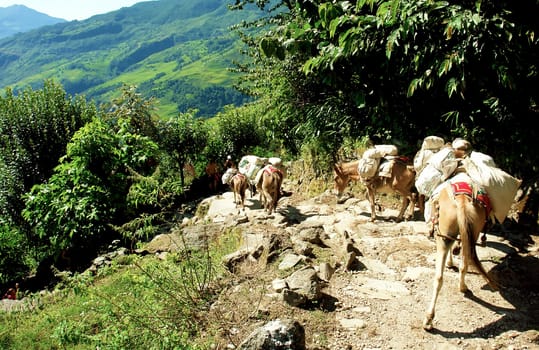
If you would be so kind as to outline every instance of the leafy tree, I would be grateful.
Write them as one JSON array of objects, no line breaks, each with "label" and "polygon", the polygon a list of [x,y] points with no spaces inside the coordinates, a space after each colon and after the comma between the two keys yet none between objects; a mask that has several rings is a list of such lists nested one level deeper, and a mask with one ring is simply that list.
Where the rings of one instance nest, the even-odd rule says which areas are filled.
[{"label": "leafy tree", "polygon": [[30,87],[16,95],[10,88],[6,89],[4,96],[0,98],[0,179],[0,217],[15,224],[21,224],[20,213],[24,205],[21,196],[31,189],[33,185],[43,183],[52,175],[54,167],[58,164],[59,158],[65,154],[67,144],[75,132],[97,114],[95,105],[87,103],[81,96],[74,98],[67,96],[61,85],[49,80],[44,82],[43,89],[34,91]]},{"label": "leafy tree", "polygon": [[[247,46],[246,53],[252,60],[237,65],[236,71],[244,73],[245,77],[240,80],[236,87],[245,93],[256,97],[260,112],[260,119],[273,138],[281,140],[283,146],[293,154],[299,154],[307,143],[330,154],[335,153],[344,138],[354,131],[344,121],[348,120],[355,109],[351,100],[339,89],[329,88],[327,84],[328,77],[322,77],[314,74],[306,75],[302,70],[303,63],[310,58],[310,51],[306,45],[301,45],[291,54],[285,38],[280,37],[280,31],[286,29],[289,22],[298,31],[302,31],[299,16],[295,17],[294,13],[298,8],[293,3],[284,1],[280,2],[256,1],[257,6],[269,13],[267,17],[237,26],[237,31]],[[236,5],[240,8],[250,1],[242,2],[238,1]],[[266,32],[261,31],[260,28],[265,28]]]},{"label": "leafy tree", "polygon": [[180,173],[180,181],[182,188],[185,184],[185,179],[184,168],[189,162],[193,162],[202,151],[206,145],[208,134],[207,128],[203,120],[196,118],[196,111],[192,111],[185,113],[181,113],[176,117],[158,122],[159,144],[160,148],[164,151],[165,155],[173,159],[175,164],[170,164]]},{"label": "leafy tree", "polygon": [[61,85],[49,80],[44,82],[43,89],[34,91],[30,88],[16,93],[8,87],[0,100],[0,252],[0,283],[23,277],[36,268],[43,256],[44,242],[30,235],[21,214],[24,207],[23,195],[30,190],[32,186],[43,183],[50,177],[59,160],[66,153],[66,146],[75,132],[97,114],[95,105],[86,102],[83,97],[72,98],[66,94]]},{"label": "leafy tree", "polygon": [[24,277],[28,270],[30,265],[33,266],[33,261],[29,261],[29,248],[31,244],[24,233],[16,229],[14,226],[2,223],[0,226],[0,286],[11,281]]},{"label": "leafy tree", "polygon": [[223,113],[219,113],[216,117],[216,133],[214,137],[217,141],[213,143],[214,146],[219,145],[219,148],[215,148],[207,152],[212,155],[214,159],[225,159],[226,155],[231,155],[237,158],[249,153],[252,148],[264,143],[269,144],[270,139],[265,139],[257,113],[254,113],[258,110],[247,106],[238,108],[228,106]]},{"label": "leafy tree", "polygon": [[128,122],[121,127],[127,127],[127,132],[138,135],[150,137],[152,140],[157,141],[159,137],[157,127],[158,118],[151,112],[155,110],[154,106],[156,102],[153,98],[144,99],[141,94],[137,92],[137,87],[133,85],[123,85],[121,90],[122,92],[121,96],[113,100],[111,104],[105,104],[102,108],[109,112],[103,117],[116,129],[120,128],[118,124],[124,121]]},{"label": "leafy tree", "polygon": [[149,175],[155,170],[158,146],[148,137],[135,132],[144,131],[149,133],[153,130],[148,121],[143,101],[138,101],[132,90],[127,90],[124,95],[125,100],[120,99],[116,101],[117,108],[111,111],[106,118],[96,118],[76,133],[67,148],[67,152],[47,182],[33,187],[29,194],[25,196],[26,204],[23,215],[33,229],[36,237],[47,242],[48,256],[57,256],[65,249],[92,251],[104,241],[110,241],[111,227],[128,221],[137,216],[127,199],[130,188],[137,178],[134,174]]},{"label": "leafy tree", "polygon": [[[498,164],[524,179],[528,186],[537,183],[537,153],[533,151],[538,132],[529,126],[537,117],[538,47],[537,24],[530,14],[539,10],[539,2],[531,0],[518,2],[504,1],[494,3],[481,1],[440,2],[425,0],[359,0],[355,1],[280,1],[285,14],[277,17],[274,28],[255,39],[261,50],[268,56],[296,63],[291,67],[300,67],[306,78],[303,83],[287,70],[274,74],[275,87],[284,79],[296,96],[309,96],[303,88],[307,87],[313,97],[300,107],[305,119],[297,121],[304,125],[312,125],[311,134],[342,134],[345,129],[352,136],[368,135],[384,142],[401,142],[413,153],[418,141],[431,133],[449,138],[467,137],[478,150],[494,155]],[[239,6],[247,3],[255,3],[264,8],[270,1],[236,1]],[[519,144],[518,150],[511,146]],[[313,85],[304,82],[315,81]]]}]

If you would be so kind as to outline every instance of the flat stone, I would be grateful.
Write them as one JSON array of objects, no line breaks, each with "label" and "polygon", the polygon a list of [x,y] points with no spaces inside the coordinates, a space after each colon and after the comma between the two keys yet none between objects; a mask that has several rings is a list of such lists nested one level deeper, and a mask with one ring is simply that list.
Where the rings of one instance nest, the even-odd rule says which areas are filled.
[{"label": "flat stone", "polygon": [[285,279],[276,279],[272,281],[272,287],[275,291],[280,293],[282,291],[286,288],[289,288]]},{"label": "flat stone", "polygon": [[363,257],[358,257],[357,259],[370,271],[372,272],[379,273],[387,275],[395,275],[396,271],[390,268],[382,262],[379,260]]},{"label": "flat stone", "polygon": [[340,325],[344,328],[351,330],[361,329],[366,327],[366,322],[363,320],[355,318],[347,319],[348,318],[343,318],[338,320]]},{"label": "flat stone", "polygon": [[289,269],[297,265],[302,260],[301,256],[294,254],[286,254],[283,259],[279,265],[279,270],[284,270]]},{"label": "flat stone", "polygon": [[389,300],[398,297],[410,295],[410,291],[403,282],[397,281],[381,280],[369,278],[364,278],[360,280],[360,286],[358,287],[358,291],[368,297],[376,299]]},{"label": "flat stone", "polygon": [[408,267],[402,279],[403,281],[407,282],[411,281],[415,281],[419,279],[421,275],[425,274],[432,275],[433,273],[433,269],[425,267]]}]

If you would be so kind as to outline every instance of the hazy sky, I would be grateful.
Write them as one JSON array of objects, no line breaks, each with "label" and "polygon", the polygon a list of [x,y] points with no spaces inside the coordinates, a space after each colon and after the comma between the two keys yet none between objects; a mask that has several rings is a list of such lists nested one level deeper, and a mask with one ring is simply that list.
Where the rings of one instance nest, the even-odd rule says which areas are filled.
[{"label": "hazy sky", "polygon": [[94,15],[101,14],[116,10],[125,7],[129,7],[136,3],[149,0],[0,0],[0,7],[7,7],[13,5],[23,5],[27,7],[50,16],[70,20],[79,20],[86,19]]}]

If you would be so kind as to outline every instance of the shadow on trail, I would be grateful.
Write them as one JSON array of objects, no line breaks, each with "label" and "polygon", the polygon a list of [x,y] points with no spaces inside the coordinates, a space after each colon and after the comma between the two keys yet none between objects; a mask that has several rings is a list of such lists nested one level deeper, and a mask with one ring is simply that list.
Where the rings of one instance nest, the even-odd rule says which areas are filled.
[{"label": "shadow on trail", "polygon": [[503,287],[499,291],[500,295],[515,308],[506,308],[497,306],[487,302],[479,298],[470,292],[465,294],[467,298],[492,311],[503,316],[495,322],[473,329],[468,332],[464,332],[446,331],[434,328],[429,333],[440,335],[446,338],[475,338],[479,337],[483,338],[494,337],[509,331],[525,332],[526,331],[539,329],[539,320],[536,315],[539,315],[539,299],[530,297],[539,294],[539,259],[534,256],[521,256],[517,253],[513,253],[508,255],[496,266],[489,272]]},{"label": "shadow on trail", "polygon": [[276,210],[282,215],[286,217],[289,224],[293,224],[295,225],[299,224],[307,219],[307,218],[315,215],[314,213],[311,215],[302,213],[302,212],[295,207],[290,205],[287,205],[285,209],[281,207]]}]

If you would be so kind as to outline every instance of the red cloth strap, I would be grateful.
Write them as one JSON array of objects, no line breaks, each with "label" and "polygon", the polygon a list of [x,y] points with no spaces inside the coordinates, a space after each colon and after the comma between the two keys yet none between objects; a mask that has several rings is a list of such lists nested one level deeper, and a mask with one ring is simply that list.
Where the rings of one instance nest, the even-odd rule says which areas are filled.
[{"label": "red cloth strap", "polygon": [[470,184],[466,182],[457,182],[451,184],[453,191],[455,195],[459,195],[461,194],[468,195],[472,198],[473,194],[472,188]]},{"label": "red cloth strap", "polygon": [[[470,196],[472,198],[474,198],[472,186],[466,182],[456,182],[451,184],[454,194],[457,195],[462,194]],[[482,189],[479,189],[475,195],[476,200],[484,206],[486,210],[487,217],[489,216],[492,209],[491,203],[489,198],[486,192]]]},{"label": "red cloth strap", "polygon": [[269,174],[276,172],[280,172],[280,169],[277,168],[271,165],[269,165],[265,167],[264,171],[268,173]]}]

